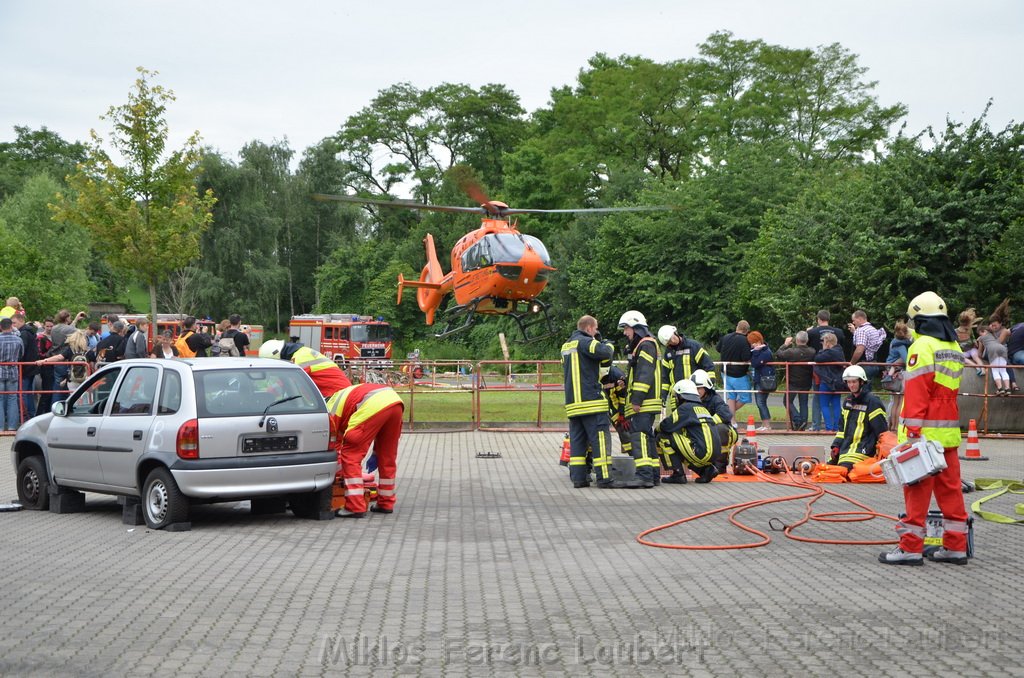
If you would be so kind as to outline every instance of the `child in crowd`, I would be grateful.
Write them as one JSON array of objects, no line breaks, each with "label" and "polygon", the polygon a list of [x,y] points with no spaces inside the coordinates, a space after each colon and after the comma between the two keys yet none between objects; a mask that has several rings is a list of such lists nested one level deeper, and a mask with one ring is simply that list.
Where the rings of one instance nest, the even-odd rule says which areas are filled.
[{"label": "child in crowd", "polygon": [[1007,352],[1006,345],[1000,342],[998,337],[986,327],[979,327],[978,346],[982,349],[984,358],[988,360],[992,377],[997,389],[996,395],[1005,396],[1010,394],[1009,377],[1006,369],[1007,361]]},{"label": "child in crowd", "polygon": [[956,330],[957,341],[964,356],[966,365],[974,366],[979,377],[984,376],[983,364],[974,334],[974,327],[979,323],[975,308],[969,308],[959,314],[958,319],[958,326]]}]

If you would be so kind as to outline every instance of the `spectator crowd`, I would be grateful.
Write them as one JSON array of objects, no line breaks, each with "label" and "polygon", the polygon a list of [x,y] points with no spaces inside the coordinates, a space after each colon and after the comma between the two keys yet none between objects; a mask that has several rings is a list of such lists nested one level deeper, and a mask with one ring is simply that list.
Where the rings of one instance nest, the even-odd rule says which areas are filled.
[{"label": "spectator crowd", "polygon": [[104,315],[99,321],[90,320],[85,310],[74,315],[66,308],[53,315],[32,322],[19,298],[11,296],[0,311],[0,427],[5,432],[15,431],[20,424],[38,414],[50,411],[53,404],[62,401],[98,367],[124,359],[226,356],[244,356],[251,340],[241,327],[241,316],[235,313],[217,325],[215,333],[199,326],[195,317],[189,316],[182,320],[177,333],[168,328],[153,336],[148,318],[124,320],[113,314]]}]

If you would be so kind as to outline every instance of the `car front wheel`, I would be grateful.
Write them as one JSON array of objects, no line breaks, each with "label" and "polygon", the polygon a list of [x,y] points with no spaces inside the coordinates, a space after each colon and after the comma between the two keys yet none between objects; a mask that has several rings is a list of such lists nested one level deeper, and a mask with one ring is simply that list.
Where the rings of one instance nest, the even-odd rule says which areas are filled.
[{"label": "car front wheel", "polygon": [[17,469],[17,488],[19,500],[23,507],[30,510],[39,510],[44,511],[49,508],[49,482],[44,460],[38,456],[31,456],[22,460]]},{"label": "car front wheel", "polygon": [[189,500],[181,492],[168,469],[160,467],[155,469],[149,473],[143,487],[142,503],[144,518],[148,527],[152,529],[161,529],[175,523],[183,523],[188,520],[189,508]]}]

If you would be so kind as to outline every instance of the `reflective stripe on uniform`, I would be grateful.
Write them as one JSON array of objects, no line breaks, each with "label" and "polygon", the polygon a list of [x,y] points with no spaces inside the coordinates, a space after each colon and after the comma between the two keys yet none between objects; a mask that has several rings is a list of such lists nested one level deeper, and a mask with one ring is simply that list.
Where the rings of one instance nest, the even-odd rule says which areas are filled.
[{"label": "reflective stripe on uniform", "polygon": [[366,421],[376,414],[388,407],[397,403],[402,403],[402,400],[394,390],[390,388],[383,388],[371,392],[358,404],[349,421],[348,428],[353,428]]},{"label": "reflective stripe on uniform", "polygon": [[935,420],[921,419],[903,418],[901,417],[899,421],[901,426],[940,428],[956,428],[959,432],[960,420]]},{"label": "reflective stripe on uniform", "polygon": [[920,527],[908,524],[902,521],[897,521],[895,528],[896,532],[901,536],[905,534],[911,534],[919,537],[923,539],[926,535],[926,531],[924,527]]}]

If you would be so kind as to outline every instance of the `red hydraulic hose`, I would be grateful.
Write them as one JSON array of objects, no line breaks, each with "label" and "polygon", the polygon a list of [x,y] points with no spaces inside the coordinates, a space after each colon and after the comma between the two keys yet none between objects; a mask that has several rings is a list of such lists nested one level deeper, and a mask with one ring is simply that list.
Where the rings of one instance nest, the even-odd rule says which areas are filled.
[{"label": "red hydraulic hose", "polygon": [[[792,531],[810,520],[825,522],[854,522],[882,518],[898,522],[896,517],[880,513],[859,502],[804,478],[797,479],[787,470],[787,479],[778,478],[753,468],[756,476],[774,484],[806,490],[802,493],[770,498],[753,500],[721,507],[648,529],[637,535],[636,540],[641,544],[652,547],[685,550],[731,550],[762,547],[772,542],[769,535],[740,522],[736,519],[741,512],[760,506],[808,498],[803,517],[795,523],[783,527],[783,534],[793,540],[810,543],[848,545],[884,545],[895,544],[898,540],[852,540],[818,539],[794,535]],[[728,521],[742,530],[761,537],[761,541],[732,544],[708,545],[684,544],[673,544],[653,541],[645,538],[653,533],[712,515],[731,510]],[[837,511],[812,514],[812,505],[825,494],[841,499],[853,504],[863,510],[857,511]]]}]

